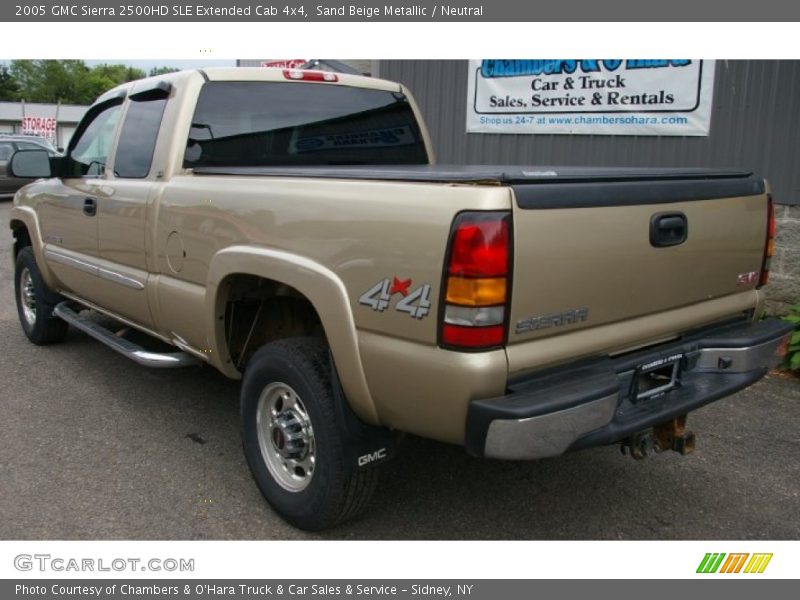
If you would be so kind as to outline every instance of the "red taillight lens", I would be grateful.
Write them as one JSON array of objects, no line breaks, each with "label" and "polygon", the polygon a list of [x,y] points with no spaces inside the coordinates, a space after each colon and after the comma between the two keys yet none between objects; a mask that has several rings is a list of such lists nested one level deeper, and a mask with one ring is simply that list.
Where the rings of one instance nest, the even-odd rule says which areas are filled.
[{"label": "red taillight lens", "polygon": [[508,275],[508,221],[504,219],[488,218],[476,213],[463,213],[456,220],[449,267],[449,274],[456,275],[478,277],[495,277]]},{"label": "red taillight lens", "polygon": [[768,210],[767,233],[761,272],[758,287],[768,284],[771,259],[774,253],[774,240],[776,233],[776,223],[773,200],[771,196],[768,196]]},{"label": "red taillight lens", "polygon": [[502,346],[506,337],[506,317],[510,284],[510,214],[506,212],[466,212],[457,216],[453,224],[443,285],[442,314],[440,345],[453,349],[486,350]]},{"label": "red taillight lens", "polygon": [[476,327],[460,326],[445,324],[442,331],[442,340],[444,344],[453,347],[467,347],[471,348],[482,347],[490,347],[497,346],[502,344],[505,336],[505,329],[503,325],[492,326],[488,327]]},{"label": "red taillight lens", "polygon": [[774,204],[771,196],[768,200],[768,239],[774,239],[776,232],[776,221],[774,208]]}]

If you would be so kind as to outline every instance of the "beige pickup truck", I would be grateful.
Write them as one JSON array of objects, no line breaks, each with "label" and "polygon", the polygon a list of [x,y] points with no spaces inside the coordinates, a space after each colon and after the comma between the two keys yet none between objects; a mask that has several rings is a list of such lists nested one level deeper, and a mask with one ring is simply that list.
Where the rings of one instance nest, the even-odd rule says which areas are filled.
[{"label": "beige pickup truck", "polygon": [[[692,451],[694,437],[685,427],[687,413],[754,383],[780,359],[791,327],[778,320],[759,320],[774,238],[773,205],[765,182],[746,172],[727,170],[602,169],[505,166],[435,166],[430,140],[411,95],[398,83],[342,74],[274,69],[211,69],[182,72],[129,83],[105,94],[86,112],[63,158],[36,151],[17,151],[8,166],[16,176],[42,178],[17,192],[9,219],[15,237],[16,299],[23,331],[35,345],[62,341],[70,324],[145,366],[175,368],[206,363],[230,378],[240,378],[243,451],[265,499],[290,523],[305,529],[327,528],[361,511],[375,488],[379,465],[393,455],[400,431],[463,446],[474,456],[502,459],[533,459],[615,442],[635,457],[662,450]],[[137,342],[104,325],[109,319],[139,333]]]}]

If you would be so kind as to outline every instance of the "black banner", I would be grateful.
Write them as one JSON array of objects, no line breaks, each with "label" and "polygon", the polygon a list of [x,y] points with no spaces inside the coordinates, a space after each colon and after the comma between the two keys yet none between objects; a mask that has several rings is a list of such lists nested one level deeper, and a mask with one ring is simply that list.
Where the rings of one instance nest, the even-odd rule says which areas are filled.
[{"label": "black banner", "polygon": [[3,580],[0,584],[0,598],[19,600],[83,600],[89,598],[108,600],[176,599],[181,600],[254,600],[322,597],[329,600],[384,600],[394,598],[401,600],[425,600],[451,598],[463,600],[530,600],[534,598],[609,598],[613,597],[646,598],[650,600],[671,600],[675,598],[722,597],[731,599],[759,597],[775,598],[795,596],[790,591],[796,588],[796,582],[785,580],[673,580],[654,581],[650,580],[468,580],[346,580],[164,580]]},{"label": "black banner", "polygon": [[209,21],[270,22],[531,22],[583,21],[604,22],[660,21],[669,22],[782,22],[800,20],[800,4],[783,0],[765,0],[755,3],[744,0],[718,0],[699,3],[692,0],[672,0],[668,2],[642,2],[638,0],[607,0],[600,2],[585,0],[522,2],[515,0],[456,0],[452,3],[403,0],[378,0],[307,2],[299,0],[208,0],[160,1],[129,3],[124,0],[82,0],[74,1],[42,0],[22,0],[0,5],[0,20],[11,22],[141,22],[174,21],[196,22]]}]

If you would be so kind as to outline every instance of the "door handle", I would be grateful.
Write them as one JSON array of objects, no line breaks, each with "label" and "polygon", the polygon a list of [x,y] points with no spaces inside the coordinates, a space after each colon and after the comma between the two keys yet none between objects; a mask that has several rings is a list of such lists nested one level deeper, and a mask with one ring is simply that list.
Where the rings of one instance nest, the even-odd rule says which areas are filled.
[{"label": "door handle", "polygon": [[652,216],[650,224],[650,242],[653,247],[666,247],[679,245],[686,241],[688,234],[688,222],[686,216],[682,213],[675,212],[671,213],[659,213]]},{"label": "door handle", "polygon": [[84,199],[83,208],[83,213],[88,216],[95,216],[97,209],[97,202],[95,198],[88,197]]}]

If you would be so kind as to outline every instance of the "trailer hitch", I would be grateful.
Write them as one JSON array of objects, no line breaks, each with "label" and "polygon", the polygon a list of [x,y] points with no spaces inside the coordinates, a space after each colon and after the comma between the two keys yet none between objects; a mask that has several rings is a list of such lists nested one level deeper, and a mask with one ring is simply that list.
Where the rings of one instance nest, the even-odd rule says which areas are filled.
[{"label": "trailer hitch", "polygon": [[628,454],[637,460],[643,459],[651,452],[658,453],[669,450],[675,451],[684,456],[694,451],[696,438],[694,433],[686,430],[686,415],[681,415],[650,429],[639,432],[621,443],[621,451],[623,455]]}]

